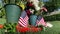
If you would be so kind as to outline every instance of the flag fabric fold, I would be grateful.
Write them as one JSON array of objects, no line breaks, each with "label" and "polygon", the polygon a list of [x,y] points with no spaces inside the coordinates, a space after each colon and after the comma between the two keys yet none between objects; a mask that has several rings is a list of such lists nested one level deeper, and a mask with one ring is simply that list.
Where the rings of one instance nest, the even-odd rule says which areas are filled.
[{"label": "flag fabric fold", "polygon": [[46,26],[46,22],[45,22],[43,17],[42,16],[38,16],[36,23],[36,27],[37,26],[41,25]]},{"label": "flag fabric fold", "polygon": [[43,10],[47,12],[48,10],[44,7],[42,7],[42,11]]},{"label": "flag fabric fold", "polygon": [[24,27],[28,27],[28,19],[29,19],[26,12],[24,10],[21,14],[21,15],[18,22],[20,26]]}]

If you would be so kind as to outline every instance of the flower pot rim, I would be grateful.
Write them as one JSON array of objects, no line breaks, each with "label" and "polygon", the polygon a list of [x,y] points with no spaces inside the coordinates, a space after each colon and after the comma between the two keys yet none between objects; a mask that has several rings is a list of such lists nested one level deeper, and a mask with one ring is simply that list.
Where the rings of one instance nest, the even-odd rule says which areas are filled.
[{"label": "flower pot rim", "polygon": [[22,10],[22,7],[18,6],[20,5],[12,4],[7,4],[3,6],[5,7],[4,8],[9,5],[14,5],[18,7]]}]

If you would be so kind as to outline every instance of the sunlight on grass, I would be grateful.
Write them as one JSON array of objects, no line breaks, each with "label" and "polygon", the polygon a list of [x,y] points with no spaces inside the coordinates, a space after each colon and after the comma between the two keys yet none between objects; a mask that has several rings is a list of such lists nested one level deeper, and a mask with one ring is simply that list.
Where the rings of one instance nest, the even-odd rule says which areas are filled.
[{"label": "sunlight on grass", "polygon": [[0,18],[0,24],[2,24],[6,23],[6,19],[2,18]]}]

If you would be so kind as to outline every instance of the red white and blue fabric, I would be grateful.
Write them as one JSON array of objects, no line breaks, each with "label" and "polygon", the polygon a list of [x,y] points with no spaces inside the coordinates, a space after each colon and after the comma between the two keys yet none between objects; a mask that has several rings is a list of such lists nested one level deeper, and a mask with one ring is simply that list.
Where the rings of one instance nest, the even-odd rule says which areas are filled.
[{"label": "red white and blue fabric", "polygon": [[42,7],[42,11],[43,10],[47,12],[47,9],[44,7]]},{"label": "red white and blue fabric", "polygon": [[20,26],[24,27],[28,27],[28,19],[29,19],[26,12],[24,10],[21,14],[21,15],[18,22]]},{"label": "red white and blue fabric", "polygon": [[37,26],[41,25],[46,26],[46,22],[45,22],[43,17],[42,16],[38,16],[36,23],[36,27]]}]

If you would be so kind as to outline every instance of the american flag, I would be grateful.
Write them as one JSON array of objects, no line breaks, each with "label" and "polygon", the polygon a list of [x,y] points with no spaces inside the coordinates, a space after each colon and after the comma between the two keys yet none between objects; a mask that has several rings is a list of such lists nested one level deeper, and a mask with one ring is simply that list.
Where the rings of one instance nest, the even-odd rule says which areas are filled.
[{"label": "american flag", "polygon": [[21,15],[18,22],[20,26],[25,27],[29,26],[28,25],[28,19],[29,19],[26,12],[24,10],[21,14]]},{"label": "american flag", "polygon": [[41,25],[46,26],[46,22],[45,22],[43,17],[42,16],[38,16],[36,23],[36,27],[37,26]]},{"label": "american flag", "polygon": [[42,11],[43,10],[47,12],[47,9],[44,7],[42,7]]}]

